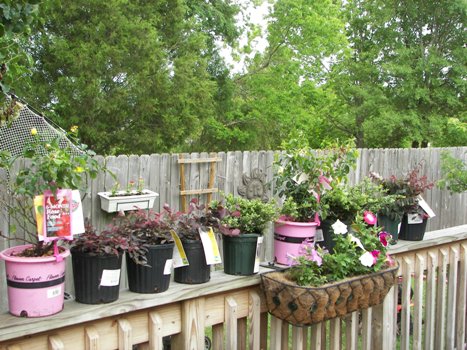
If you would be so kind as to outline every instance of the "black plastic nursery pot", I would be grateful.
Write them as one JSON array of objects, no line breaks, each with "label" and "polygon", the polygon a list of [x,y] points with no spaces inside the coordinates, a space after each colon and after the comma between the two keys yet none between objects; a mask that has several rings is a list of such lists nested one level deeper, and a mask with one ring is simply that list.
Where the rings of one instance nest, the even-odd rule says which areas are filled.
[{"label": "black plastic nursery pot", "polygon": [[109,303],[118,299],[120,286],[120,278],[122,259],[122,254],[117,256],[113,255],[101,256],[92,255],[88,253],[84,253],[71,249],[75,291],[75,301],[86,304],[94,304]]},{"label": "black plastic nursery pot", "polygon": [[[332,254],[334,250],[333,250],[335,245],[334,236],[334,232],[331,226],[336,222],[336,219],[324,219],[320,224],[319,228],[322,230],[323,234],[323,241],[319,242],[317,242],[318,245],[324,249],[327,249],[330,254]],[[350,221],[348,220],[341,220],[342,222],[348,226],[350,225]]]},{"label": "black plastic nursery pot", "polygon": [[201,240],[183,240],[182,242],[189,264],[188,266],[179,267],[174,269],[174,281],[179,283],[190,284],[199,284],[207,282],[210,280],[210,265],[207,265],[203,246]]},{"label": "black plastic nursery pot", "polygon": [[394,242],[398,240],[399,236],[399,227],[400,221],[391,219],[391,218],[385,215],[379,214],[377,216],[377,220],[378,226],[383,228],[383,230],[391,234],[392,238]]},{"label": "black plastic nursery pot", "polygon": [[419,241],[423,240],[426,229],[428,219],[426,218],[420,223],[409,223],[408,217],[405,213],[402,219],[401,226],[399,234],[399,239],[411,241]]},{"label": "black plastic nursery pot", "polygon": [[[172,260],[174,244],[169,244],[148,246],[147,258],[148,266],[144,266],[140,264],[135,263],[127,253],[126,257],[128,282],[130,291],[138,293],[158,293],[166,291],[169,287],[171,274],[171,265],[170,260]],[[168,261],[170,265],[166,267]],[[167,267],[169,271],[165,271]]]},{"label": "black plastic nursery pot", "polygon": [[256,257],[257,245],[259,234],[242,234],[238,236],[223,236],[223,249],[224,271],[226,274],[235,275],[254,275],[254,268]]}]

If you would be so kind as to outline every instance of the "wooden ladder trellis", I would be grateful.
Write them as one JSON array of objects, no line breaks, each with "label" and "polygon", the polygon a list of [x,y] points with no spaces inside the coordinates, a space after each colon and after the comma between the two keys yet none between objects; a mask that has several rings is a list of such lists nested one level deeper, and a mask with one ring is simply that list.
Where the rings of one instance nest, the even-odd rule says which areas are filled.
[{"label": "wooden ladder trellis", "polygon": [[[207,198],[206,203],[209,203],[212,199],[212,194],[219,192],[218,188],[214,188],[215,176],[216,166],[215,168],[215,163],[223,161],[219,156],[218,158],[216,153],[211,153],[209,158],[205,158],[187,159],[183,158],[183,155],[179,155],[178,163],[180,166],[180,191],[182,211],[186,212],[188,207],[187,196],[196,195],[207,194]],[[200,189],[193,189],[187,190],[185,180],[185,165],[198,164],[202,163],[209,163],[209,175],[208,188]]]}]

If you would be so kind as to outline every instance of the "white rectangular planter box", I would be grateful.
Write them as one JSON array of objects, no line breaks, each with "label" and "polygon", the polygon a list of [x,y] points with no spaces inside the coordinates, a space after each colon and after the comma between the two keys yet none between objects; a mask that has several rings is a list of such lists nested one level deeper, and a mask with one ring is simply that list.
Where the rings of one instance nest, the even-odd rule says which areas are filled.
[{"label": "white rectangular planter box", "polygon": [[99,192],[98,195],[100,196],[101,204],[101,209],[109,213],[121,211],[127,211],[141,209],[153,209],[155,199],[159,194],[155,192],[146,189],[142,191],[142,194],[138,194],[126,195],[126,192],[122,191],[117,192],[117,196],[112,196],[110,192]]}]

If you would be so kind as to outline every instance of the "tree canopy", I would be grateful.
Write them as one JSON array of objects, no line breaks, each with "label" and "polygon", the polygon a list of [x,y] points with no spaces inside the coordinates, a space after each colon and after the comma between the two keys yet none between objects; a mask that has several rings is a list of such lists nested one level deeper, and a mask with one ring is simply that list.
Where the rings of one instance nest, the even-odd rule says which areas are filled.
[{"label": "tree canopy", "polygon": [[[277,149],[283,140],[302,131],[311,145],[318,147],[328,140],[355,138],[358,147],[467,146],[467,115],[465,111],[466,72],[465,31],[467,4],[464,0],[416,0],[409,2],[398,0],[345,0],[272,0],[266,26],[263,30],[248,21],[247,8],[263,1],[201,0],[162,0],[158,1],[96,0],[4,1],[0,6],[2,22],[0,28],[0,62],[8,67],[7,78],[0,82],[3,92],[13,90],[64,128],[79,124],[83,141],[100,154],[266,149]],[[221,46],[231,47],[237,55],[246,57],[245,70],[235,74],[221,53]],[[258,35],[268,40],[266,50],[252,54],[251,44]]]}]

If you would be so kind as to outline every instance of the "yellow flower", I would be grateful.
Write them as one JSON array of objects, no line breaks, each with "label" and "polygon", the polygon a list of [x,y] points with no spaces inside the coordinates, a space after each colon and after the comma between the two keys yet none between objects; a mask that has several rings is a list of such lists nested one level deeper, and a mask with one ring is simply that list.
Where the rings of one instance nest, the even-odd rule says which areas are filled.
[{"label": "yellow flower", "polygon": [[72,133],[76,133],[78,131],[78,127],[79,126],[75,125],[71,127],[70,130]]},{"label": "yellow flower", "polygon": [[82,167],[78,166],[75,168],[75,172],[78,173],[82,173],[84,170]]},{"label": "yellow flower", "polygon": [[31,131],[31,135],[34,136],[37,134],[37,129],[36,128],[32,128]]}]

